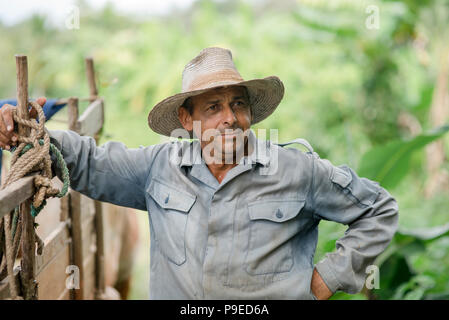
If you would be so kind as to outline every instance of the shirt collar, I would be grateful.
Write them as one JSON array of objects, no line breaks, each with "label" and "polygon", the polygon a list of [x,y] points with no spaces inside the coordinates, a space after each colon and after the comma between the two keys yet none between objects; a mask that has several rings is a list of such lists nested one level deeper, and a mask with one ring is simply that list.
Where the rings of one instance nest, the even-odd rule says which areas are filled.
[{"label": "shirt collar", "polygon": [[[268,166],[270,162],[270,143],[267,139],[266,141],[257,139],[253,130],[251,128],[248,136],[248,140],[250,155],[242,157],[239,164],[247,164],[258,163],[264,166]],[[184,147],[179,149],[179,154],[177,155],[181,157],[180,167],[186,166],[190,166],[190,167],[194,164],[201,164],[201,146],[199,141],[200,140],[196,139],[188,144],[184,145]]]}]

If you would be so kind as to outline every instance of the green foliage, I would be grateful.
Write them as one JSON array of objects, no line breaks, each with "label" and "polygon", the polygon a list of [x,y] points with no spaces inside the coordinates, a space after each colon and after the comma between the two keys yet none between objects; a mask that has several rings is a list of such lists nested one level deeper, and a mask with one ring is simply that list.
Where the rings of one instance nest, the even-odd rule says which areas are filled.
[{"label": "green foliage", "polygon": [[362,156],[361,162],[359,167],[358,174],[378,182],[387,189],[391,189],[397,186],[403,179],[410,169],[410,163],[412,155],[415,151],[419,150],[439,138],[449,130],[449,125],[446,125],[428,134],[422,134],[408,141],[396,140],[398,141],[392,141],[385,145],[379,146],[373,148]]},{"label": "green foliage", "polygon": [[[432,259],[432,251],[436,247],[432,246],[440,240],[444,240],[446,247],[449,234],[449,223],[441,226],[430,228],[422,228],[410,229],[400,228],[395,235],[388,249],[376,259],[376,263],[380,271],[380,289],[373,292],[374,296],[381,299],[415,299],[432,298],[432,290],[437,291],[439,296],[449,296],[449,286],[446,281],[448,277],[447,274],[435,272],[434,270],[420,267],[416,262],[416,258],[424,254],[430,255],[428,258]],[[440,258],[444,257],[449,258],[449,253],[444,251],[438,253]],[[437,283],[443,284],[440,288],[436,288]],[[424,269],[422,273],[419,273],[420,269]]]}]

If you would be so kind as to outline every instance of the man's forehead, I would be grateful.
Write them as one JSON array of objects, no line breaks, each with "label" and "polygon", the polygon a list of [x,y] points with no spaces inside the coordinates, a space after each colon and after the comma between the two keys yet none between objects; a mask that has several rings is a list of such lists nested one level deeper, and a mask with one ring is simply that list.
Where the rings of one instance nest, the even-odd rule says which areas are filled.
[{"label": "man's forehead", "polygon": [[209,99],[214,98],[218,99],[224,95],[225,94],[246,96],[246,92],[245,87],[241,86],[226,86],[224,87],[220,87],[212,89],[211,90],[204,93],[195,97],[195,98],[200,99]]}]

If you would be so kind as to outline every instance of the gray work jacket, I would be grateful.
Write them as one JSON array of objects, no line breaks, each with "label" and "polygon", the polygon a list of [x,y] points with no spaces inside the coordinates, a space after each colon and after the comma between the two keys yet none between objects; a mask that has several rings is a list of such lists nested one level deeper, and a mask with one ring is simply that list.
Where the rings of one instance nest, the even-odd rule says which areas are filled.
[{"label": "gray work jacket", "polygon": [[[108,142],[98,148],[92,138],[82,137],[72,131],[50,131],[51,141],[61,150],[70,171],[71,187],[90,198],[147,211],[150,223],[150,299],[315,299],[310,288],[312,273],[315,267],[331,291],[359,292],[363,287],[366,276],[366,269],[386,247],[397,229],[398,207],[392,196],[377,183],[359,176],[347,166],[333,166],[329,161],[320,159],[312,150],[306,152],[260,140],[251,132],[249,142],[256,149],[248,156],[243,157],[239,164],[228,172],[220,184],[209,170],[202,157],[199,141],[175,141],[128,150],[121,142]],[[328,253],[322,261],[313,265],[318,235],[318,225],[321,219],[335,221],[349,226],[344,236],[336,242],[336,252]]]}]

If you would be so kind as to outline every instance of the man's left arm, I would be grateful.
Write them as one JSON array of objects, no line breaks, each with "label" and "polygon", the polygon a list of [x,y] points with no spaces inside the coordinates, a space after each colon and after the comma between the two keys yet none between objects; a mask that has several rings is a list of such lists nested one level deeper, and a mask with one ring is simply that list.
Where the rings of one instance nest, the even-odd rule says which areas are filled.
[{"label": "man's left arm", "polygon": [[[353,170],[346,166],[335,167],[327,160],[318,159],[314,157],[312,185],[309,196],[315,216],[320,219],[338,222],[349,226],[344,235],[336,243],[336,251],[326,254],[325,258],[316,265],[312,282],[312,291],[325,298],[327,289],[329,296],[337,291],[342,291],[353,294],[360,292],[363,288],[366,276],[366,269],[388,245],[397,229],[398,223],[398,205],[393,197],[377,183],[368,179],[359,177]],[[327,288],[319,286],[323,281]]]}]

